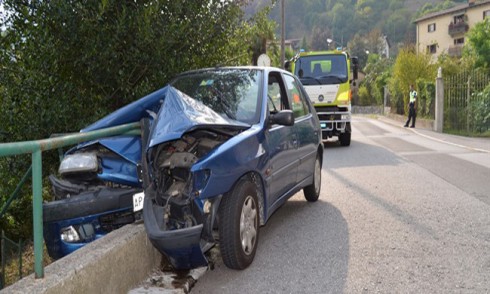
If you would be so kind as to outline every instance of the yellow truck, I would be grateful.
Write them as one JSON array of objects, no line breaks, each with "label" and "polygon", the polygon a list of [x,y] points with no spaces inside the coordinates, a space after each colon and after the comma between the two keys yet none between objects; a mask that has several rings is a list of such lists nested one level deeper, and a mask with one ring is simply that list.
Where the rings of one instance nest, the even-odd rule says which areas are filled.
[{"label": "yellow truck", "polygon": [[310,99],[313,103],[319,118],[322,131],[322,138],[325,140],[334,136],[338,136],[341,146],[349,146],[351,139],[351,100],[352,96],[351,85],[355,85],[358,73],[358,61],[357,57],[350,57],[347,52],[340,50],[326,51],[301,52],[285,63],[285,68],[294,74],[299,77]]}]

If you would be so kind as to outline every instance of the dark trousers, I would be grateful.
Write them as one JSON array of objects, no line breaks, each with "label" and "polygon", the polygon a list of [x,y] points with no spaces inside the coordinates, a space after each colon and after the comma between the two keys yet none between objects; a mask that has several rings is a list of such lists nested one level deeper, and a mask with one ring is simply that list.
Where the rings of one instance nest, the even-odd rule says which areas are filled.
[{"label": "dark trousers", "polygon": [[409,106],[409,110],[408,119],[405,125],[407,128],[409,124],[411,119],[412,119],[412,123],[411,127],[415,127],[416,116],[416,112],[415,108],[414,103],[410,103]]}]

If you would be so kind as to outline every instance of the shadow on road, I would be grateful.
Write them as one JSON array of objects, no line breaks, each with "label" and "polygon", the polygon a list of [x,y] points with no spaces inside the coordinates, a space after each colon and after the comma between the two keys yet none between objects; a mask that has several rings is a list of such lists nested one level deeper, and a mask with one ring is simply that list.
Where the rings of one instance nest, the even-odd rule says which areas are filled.
[{"label": "shadow on road", "polygon": [[347,276],[349,252],[349,240],[347,223],[338,209],[328,203],[320,200],[314,203],[308,203],[300,192],[287,202],[271,217],[266,225],[260,229],[259,245],[254,261],[250,267],[243,271],[230,270],[222,262],[220,258],[216,258],[215,269],[207,273],[200,279],[192,290],[192,293],[339,293],[343,292]]}]

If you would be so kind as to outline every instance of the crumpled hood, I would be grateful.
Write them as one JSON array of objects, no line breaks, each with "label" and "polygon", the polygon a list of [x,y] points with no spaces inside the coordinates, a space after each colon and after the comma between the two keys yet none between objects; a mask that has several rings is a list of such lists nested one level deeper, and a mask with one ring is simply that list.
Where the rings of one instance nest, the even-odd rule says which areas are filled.
[{"label": "crumpled hood", "polygon": [[202,127],[223,127],[243,129],[251,127],[249,125],[239,121],[226,118],[220,115],[199,101],[192,98],[173,87],[169,87],[166,96],[155,123],[152,125],[152,129],[150,133],[150,141],[148,146],[152,147],[163,142],[179,139],[184,133],[192,129]]},{"label": "crumpled hood", "polygon": [[[250,125],[234,120],[225,118],[214,111],[201,102],[194,99],[183,93],[170,85],[167,86],[129,104],[113,112],[85,128],[80,131],[86,132],[133,122],[137,122],[146,117],[152,117],[153,121],[150,136],[149,148],[164,142],[179,139],[184,133],[194,128],[211,126],[216,127],[220,127],[237,128],[241,129],[250,127]],[[133,162],[139,161],[141,152],[136,152],[128,146],[135,144],[130,136],[125,139],[105,138],[79,144],[78,148],[84,147],[93,144],[98,143],[110,149]]]},{"label": "crumpled hood", "polygon": [[113,127],[118,125],[136,122],[140,121],[142,118],[150,116],[150,112],[157,114],[160,108],[160,107],[168,93],[171,86],[167,86],[129,104],[113,112],[101,119],[81,130],[81,132],[86,132],[104,128]]}]

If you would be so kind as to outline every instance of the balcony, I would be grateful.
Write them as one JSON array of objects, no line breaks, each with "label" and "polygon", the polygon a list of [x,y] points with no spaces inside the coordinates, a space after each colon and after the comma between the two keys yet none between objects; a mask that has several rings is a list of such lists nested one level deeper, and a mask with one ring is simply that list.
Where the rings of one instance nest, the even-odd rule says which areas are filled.
[{"label": "balcony", "polygon": [[461,45],[457,45],[453,46],[450,46],[448,49],[448,55],[452,57],[456,57],[458,58],[462,56],[463,46]]},{"label": "balcony", "polygon": [[467,22],[461,21],[462,22],[458,22],[454,23],[452,21],[449,25],[448,30],[448,34],[452,36],[460,34],[464,34],[469,30],[469,26]]}]

